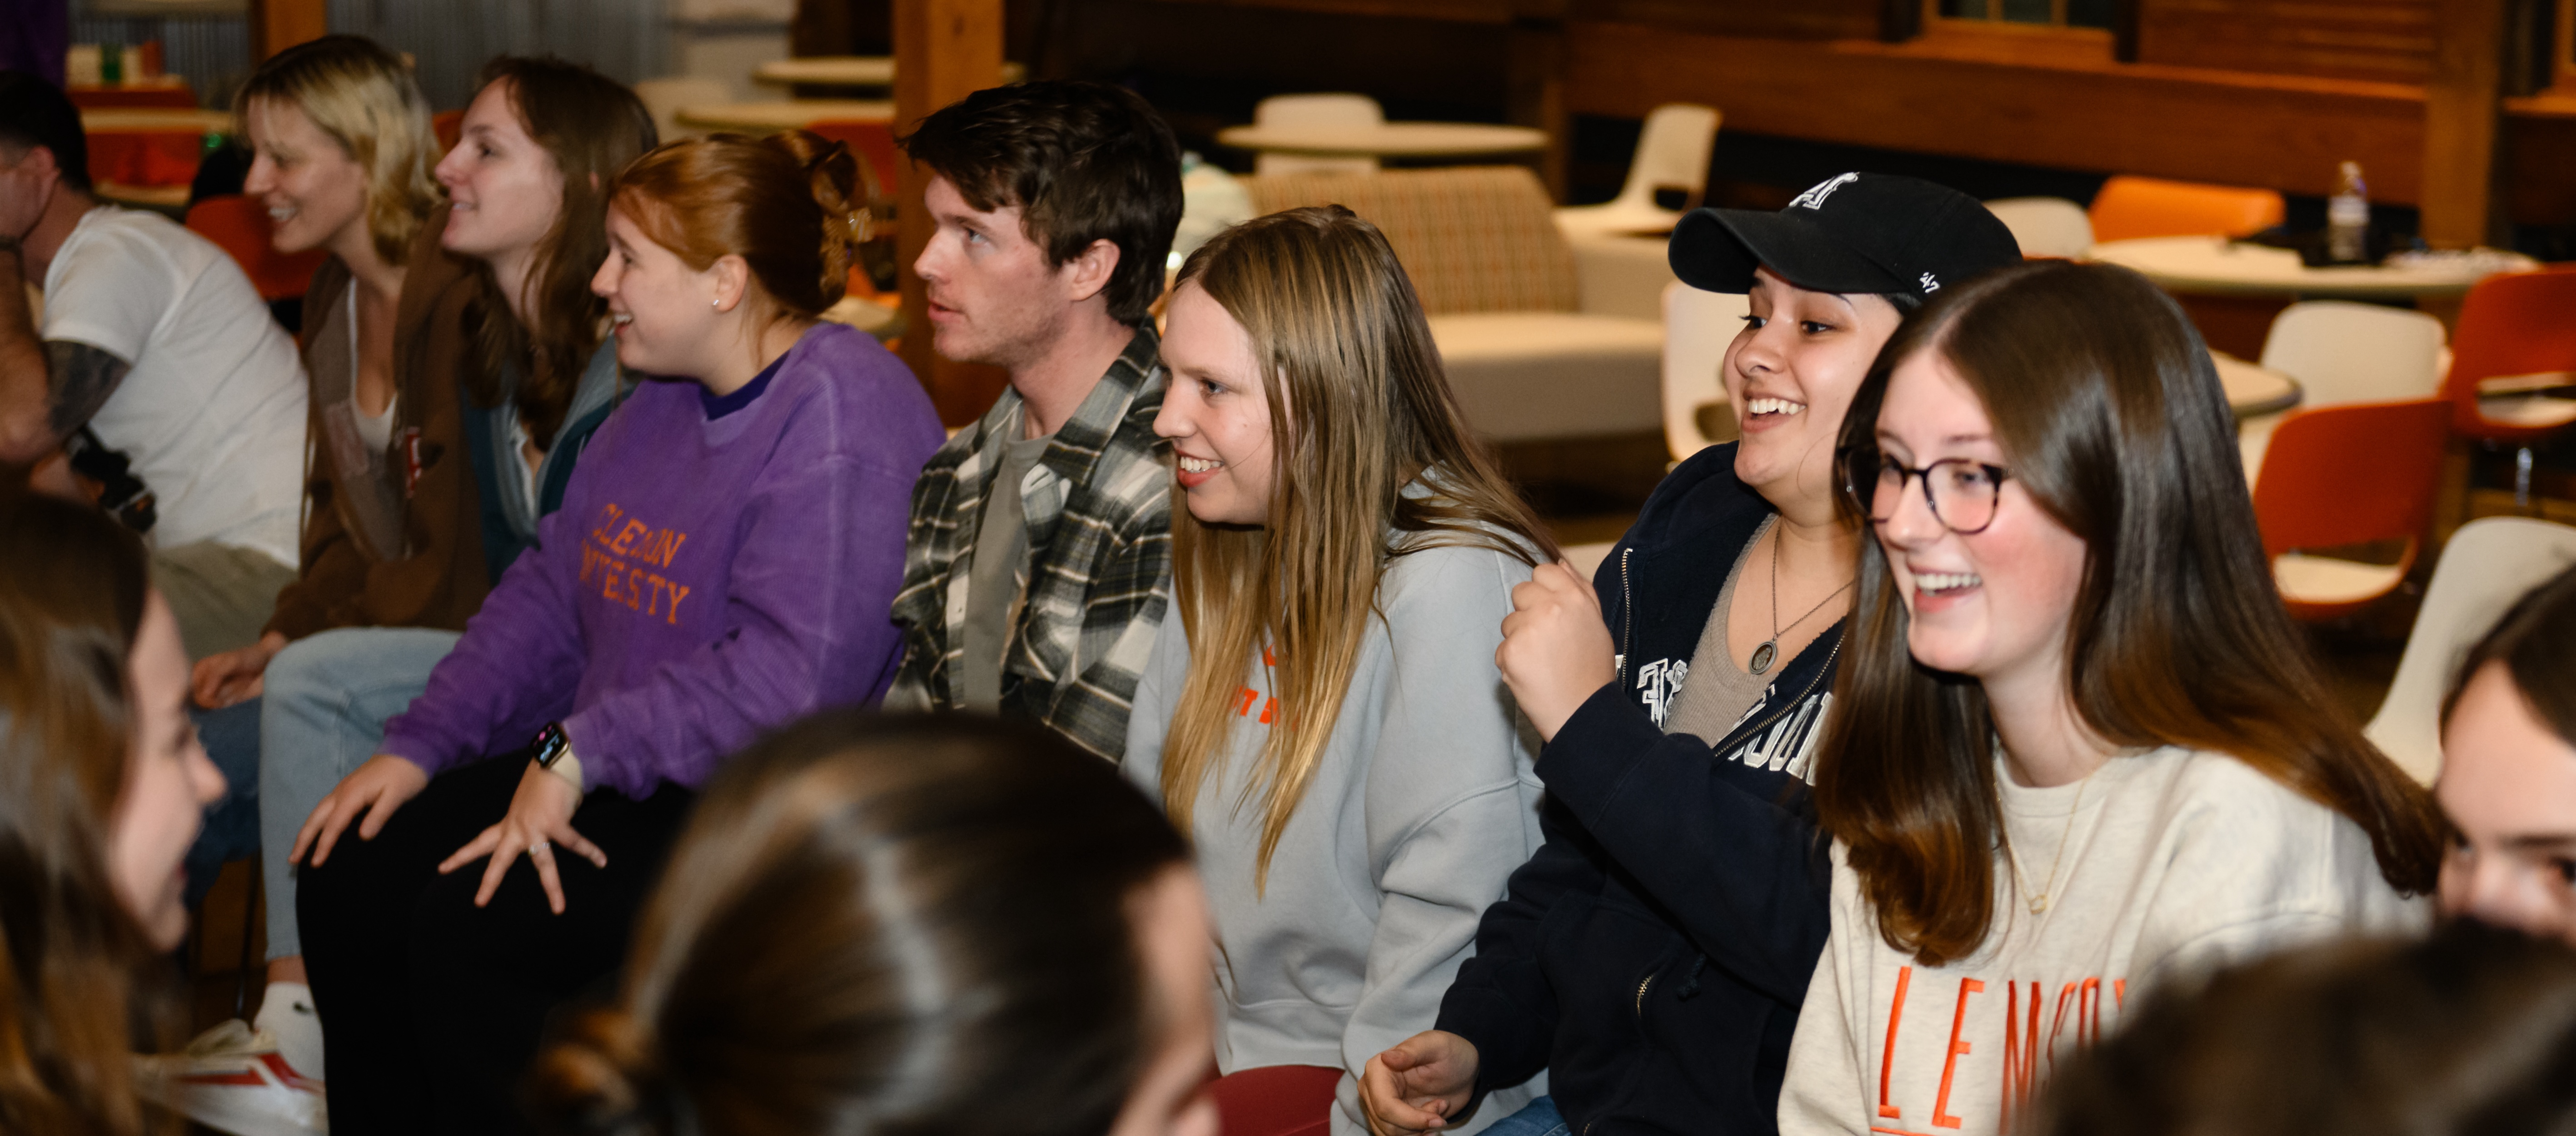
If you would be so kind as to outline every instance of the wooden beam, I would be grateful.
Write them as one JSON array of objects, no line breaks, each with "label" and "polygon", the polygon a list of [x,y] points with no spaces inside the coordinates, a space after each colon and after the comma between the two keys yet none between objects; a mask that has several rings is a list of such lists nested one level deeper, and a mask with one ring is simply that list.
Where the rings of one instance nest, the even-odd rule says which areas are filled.
[{"label": "wooden beam", "polygon": [[2500,106],[2507,0],[2438,0],[2434,60],[2426,91],[2420,235],[2436,247],[2456,248],[2495,243],[2504,215],[2496,206]]},{"label": "wooden beam", "polygon": [[[1003,5],[1000,0],[894,0],[894,22],[896,123],[904,132],[932,112],[999,83],[1003,56]],[[929,172],[907,161],[900,169],[897,238],[904,328],[900,354],[931,393],[944,421],[958,426],[981,414],[1002,389],[995,369],[961,364],[935,352],[924,284],[911,269],[935,229],[922,200]]]},{"label": "wooden beam", "polygon": [[327,0],[251,0],[249,26],[251,37],[252,63],[260,62],[286,48],[328,35]]},{"label": "wooden beam", "polygon": [[1510,122],[1545,131],[1549,141],[1538,161],[1538,172],[1552,199],[1562,205],[1566,200],[1570,121],[1565,97],[1567,52],[1562,0],[1524,0],[1508,34],[1507,81],[1507,117]]}]

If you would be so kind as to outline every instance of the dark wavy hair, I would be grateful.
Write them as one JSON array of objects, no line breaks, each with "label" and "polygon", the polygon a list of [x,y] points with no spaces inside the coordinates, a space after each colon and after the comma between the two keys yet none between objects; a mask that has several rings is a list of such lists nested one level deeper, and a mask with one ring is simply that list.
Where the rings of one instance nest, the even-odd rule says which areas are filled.
[{"label": "dark wavy hair", "polygon": [[486,261],[474,260],[478,294],[465,321],[481,350],[482,367],[470,371],[468,381],[478,403],[497,406],[505,367],[522,372],[512,396],[529,435],[541,447],[548,446],[562,424],[590,358],[602,342],[607,303],[588,286],[608,250],[605,221],[608,188],[616,173],[658,142],[650,113],[628,88],[586,66],[553,57],[502,56],[485,65],[477,90],[506,82],[511,106],[530,137],[552,157],[562,175],[562,201],[553,227],[540,241],[530,273],[532,321],[521,324]]},{"label": "dark wavy hair", "polygon": [[[2007,267],[1944,290],[1892,336],[1858,391],[1842,427],[1843,510],[1863,517],[1848,471],[1876,466],[1875,431],[1891,374],[1914,355],[1938,351],[1982,402],[2014,477],[2044,512],[2086,543],[2086,563],[2068,629],[2068,696],[2087,728],[2116,746],[2182,746],[2231,755],[2288,788],[2351,819],[2368,835],[2384,878],[2402,893],[2428,893],[2436,882],[2444,832],[2431,796],[2367,741],[2322,683],[2304,638],[2281,604],[2258,533],[2225,395],[2202,340],[2175,303],[2137,273],[2107,265],[2045,261]],[[1887,943],[1932,965],[1971,954],[1986,938],[1995,905],[1994,860],[2008,840],[1994,778],[1994,728],[1981,684],[1914,663],[1908,647],[1908,615],[1878,540],[1863,541],[1852,636],[1837,682],[1837,707],[1815,760],[1815,798],[1822,824],[1847,848]]]},{"label": "dark wavy hair", "polygon": [[1131,326],[1142,323],[1162,291],[1167,259],[1183,207],[1179,146],[1171,128],[1139,95],[1098,82],[1065,80],[1031,82],[979,91],[928,116],[898,141],[910,158],[952,182],[967,205],[981,212],[1018,205],[1026,234],[1045,249],[1050,266],[1062,266],[1097,240],[1108,239],[1121,253],[1105,292],[1110,316]]},{"label": "dark wavy hair", "polygon": [[2265,1136],[2293,1132],[2330,1132],[2345,1136],[2529,1136],[2576,1131],[2576,952],[2560,943],[2462,921],[2439,928],[2427,939],[2361,940],[2287,953],[2152,993],[2109,1040],[2082,1053],[2054,1076],[2027,1131],[2035,1136]]},{"label": "dark wavy hair", "polygon": [[638,926],[618,1006],[579,1017],[538,1062],[529,1093],[542,1127],[561,1133],[734,1135],[975,1133],[979,1136],[1096,1136],[1110,1127],[1147,1058],[1154,1010],[1128,902],[1144,884],[1189,859],[1182,837],[1113,766],[1042,730],[968,716],[891,718],[844,710],[808,718],[733,760],[702,797]]},{"label": "dark wavy hair", "polygon": [[2572,566],[2520,597],[2485,635],[2465,653],[2446,692],[2439,717],[2446,728],[2465,687],[2488,663],[2501,663],[2528,706],[2560,738],[2576,745],[2576,566]]},{"label": "dark wavy hair", "polygon": [[43,495],[0,496],[0,675],[0,939],[0,1132],[123,1136],[169,1128],[173,1118],[144,1112],[135,1093],[132,1055],[138,1021],[170,1041],[165,964],[114,890],[106,852],[109,818],[125,782],[131,721],[126,663],[141,625],[148,585],[146,555],[137,537],[96,511]]}]

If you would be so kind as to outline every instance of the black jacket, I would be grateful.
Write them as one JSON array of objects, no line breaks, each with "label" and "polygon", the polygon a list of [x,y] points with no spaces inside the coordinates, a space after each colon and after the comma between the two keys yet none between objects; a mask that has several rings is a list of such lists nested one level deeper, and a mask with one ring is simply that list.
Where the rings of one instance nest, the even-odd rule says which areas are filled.
[{"label": "black jacket", "polygon": [[1791,1035],[1829,926],[1829,860],[1802,777],[1829,699],[1844,628],[1837,622],[1787,665],[1751,714],[1715,746],[1658,727],[1732,566],[1772,509],[1733,475],[1734,445],[1705,449],[1669,474],[1595,576],[1606,619],[1621,652],[1618,678],[1584,703],[1540,755],[1545,843],[1481,920],[1476,949],[1445,996],[1436,1027],[1464,1036],[1479,1048],[1478,1096],[1547,1070],[1554,1102],[1577,1136],[1623,1133],[1772,1133]]}]

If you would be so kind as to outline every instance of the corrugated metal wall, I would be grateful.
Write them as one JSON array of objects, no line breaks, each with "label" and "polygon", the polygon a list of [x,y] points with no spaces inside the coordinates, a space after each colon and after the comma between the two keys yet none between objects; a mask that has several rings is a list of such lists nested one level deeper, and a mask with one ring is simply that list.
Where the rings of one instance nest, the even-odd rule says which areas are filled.
[{"label": "corrugated metal wall", "polygon": [[99,17],[87,13],[85,5],[76,5],[71,28],[72,43],[139,44],[156,38],[164,41],[164,69],[188,78],[205,106],[225,106],[250,70],[248,26],[242,16]]}]

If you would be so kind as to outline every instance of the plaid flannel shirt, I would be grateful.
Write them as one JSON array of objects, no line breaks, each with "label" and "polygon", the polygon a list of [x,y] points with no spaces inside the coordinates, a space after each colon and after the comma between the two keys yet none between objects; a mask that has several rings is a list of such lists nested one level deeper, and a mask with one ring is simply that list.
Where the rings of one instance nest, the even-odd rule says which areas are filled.
[{"label": "plaid flannel shirt", "polygon": [[[1165,390],[1157,337],[1147,323],[1055,436],[1022,485],[1029,558],[1017,573],[1027,592],[1003,652],[1001,713],[1041,723],[1112,762],[1122,757],[1131,703],[1169,603],[1171,477],[1163,443],[1151,429]],[[903,586],[893,603],[892,618],[905,629],[906,655],[885,703],[891,708],[953,710],[975,542],[1006,443],[1015,436],[1022,399],[1008,389],[973,429],[959,433],[928,462],[914,488]]]}]

